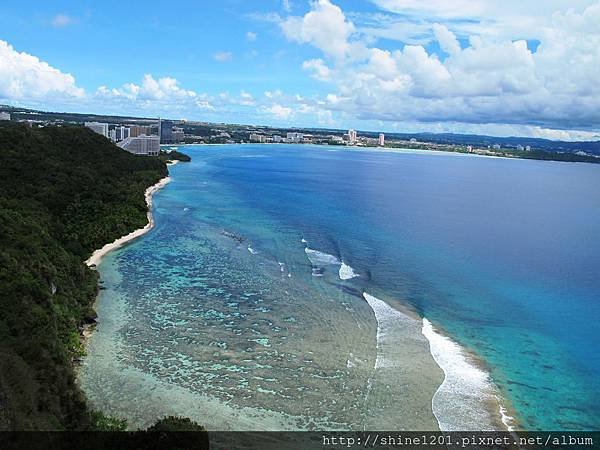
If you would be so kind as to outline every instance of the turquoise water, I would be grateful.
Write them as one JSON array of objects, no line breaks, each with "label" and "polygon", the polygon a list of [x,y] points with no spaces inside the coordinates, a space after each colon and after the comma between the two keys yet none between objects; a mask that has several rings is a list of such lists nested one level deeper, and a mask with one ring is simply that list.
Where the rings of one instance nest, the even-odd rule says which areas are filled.
[{"label": "turquoise water", "polygon": [[[431,399],[443,376],[430,357],[417,320],[408,321],[389,369],[374,371],[376,323],[361,293],[368,292],[398,308],[408,306],[480,357],[503,395],[514,408],[520,427],[527,429],[599,429],[599,344],[597,322],[600,317],[600,167],[592,165],[486,158],[439,153],[359,151],[309,146],[188,146],[183,149],[194,161],[171,168],[173,182],[155,196],[155,230],[105,259],[99,268],[107,287],[99,300],[100,326],[84,370],[83,385],[95,405],[123,413],[136,399],[124,401],[117,388],[97,390],[91,384],[109,384],[110,373],[130,371],[194,393],[209,394],[228,407],[253,411],[243,416],[277,428],[432,428]],[[357,276],[340,281],[339,262],[349,265]],[[113,351],[119,368],[104,356]],[[169,396],[163,385],[162,401]]]}]

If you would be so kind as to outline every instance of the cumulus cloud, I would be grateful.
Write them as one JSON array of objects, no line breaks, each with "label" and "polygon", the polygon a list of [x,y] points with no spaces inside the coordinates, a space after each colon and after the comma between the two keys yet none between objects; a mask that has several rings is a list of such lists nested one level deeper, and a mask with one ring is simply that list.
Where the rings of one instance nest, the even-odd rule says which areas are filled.
[{"label": "cumulus cloud", "polygon": [[319,59],[315,59],[304,61],[302,66],[304,70],[311,72],[311,76],[317,79],[322,80],[329,80],[331,75],[331,71],[322,59],[318,58]]},{"label": "cumulus cloud", "polygon": [[445,26],[437,23],[433,25],[433,31],[436,39],[439,43],[442,50],[451,55],[460,52],[461,48],[456,35],[452,32]]},{"label": "cumulus cloud", "polygon": [[257,33],[250,31],[248,31],[245,35],[245,36],[248,41],[256,41],[257,37],[258,37]]},{"label": "cumulus cloud", "polygon": [[0,99],[17,100],[37,100],[50,97],[65,96],[71,98],[80,98],[84,96],[84,90],[76,86],[75,79],[71,74],[65,73],[34,56],[26,53],[17,51],[5,41],[0,40]]},{"label": "cumulus cloud", "polygon": [[99,87],[96,92],[96,96],[107,98],[123,98],[131,100],[152,101],[169,101],[193,100],[199,95],[194,91],[181,88],[177,80],[170,77],[164,77],[156,79],[150,74],[145,74],[140,85],[133,83],[127,83],[119,88],[114,88],[110,89],[105,86]]},{"label": "cumulus cloud", "polygon": [[290,107],[286,107],[276,103],[265,109],[265,111],[273,115],[278,119],[285,120],[289,119],[292,115],[293,111]]},{"label": "cumulus cloud", "polygon": [[302,43],[309,43],[320,49],[326,54],[339,60],[344,59],[349,53],[352,48],[352,44],[348,40],[354,30],[354,26],[351,21],[347,21],[345,16],[340,7],[331,3],[329,0],[317,0],[312,3],[311,11],[302,17],[291,16],[284,21],[279,23],[285,35],[291,40]]},{"label": "cumulus cloud", "polygon": [[[541,130],[556,129],[597,129],[600,118],[600,84],[596,81],[600,58],[600,2],[578,11],[555,12],[545,19],[537,51],[533,52],[518,34],[509,38],[502,35],[469,34],[467,45],[462,48],[456,35],[445,23],[430,23],[429,32],[444,53],[439,56],[423,44],[404,45],[395,50],[378,48],[376,43],[366,40],[341,9],[327,0],[312,2],[310,11],[301,17],[293,16],[283,21],[281,26],[287,39],[310,44],[320,50],[330,63],[318,58],[305,61],[302,66],[311,76],[334,84],[336,92],[324,99],[327,108],[363,120],[377,120],[391,122],[454,123],[527,125]],[[472,8],[466,8],[458,2],[428,0],[424,2],[413,0],[380,0],[377,4],[402,12],[435,10],[439,5],[442,15],[451,16],[465,11],[484,13],[492,8],[492,0],[477,0]]]}]

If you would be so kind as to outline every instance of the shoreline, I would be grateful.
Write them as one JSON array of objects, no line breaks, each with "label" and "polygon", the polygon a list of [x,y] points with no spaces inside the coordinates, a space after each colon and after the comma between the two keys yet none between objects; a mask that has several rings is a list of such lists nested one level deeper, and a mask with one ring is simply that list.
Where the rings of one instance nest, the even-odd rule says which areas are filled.
[{"label": "shoreline", "polygon": [[153,195],[165,186],[171,181],[171,177],[168,176],[158,181],[157,183],[147,188],[144,195],[145,195],[146,204],[148,209],[147,214],[148,223],[143,227],[135,230],[130,233],[119,238],[112,242],[105,245],[101,248],[94,251],[90,257],[84,263],[89,267],[97,267],[100,263],[103,257],[112,251],[117,249],[123,246],[129,242],[136,239],[150,231],[154,226],[154,221],[152,213],[152,199]]},{"label": "shoreline", "polygon": [[[509,399],[502,395],[484,362],[466,348],[454,341],[451,337],[434,326],[427,318],[422,317],[422,333],[429,342],[431,355],[444,373],[444,379],[438,388],[432,400],[432,409],[442,431],[456,431],[463,430],[464,426],[451,420],[452,415],[448,412],[448,406],[462,400],[466,410],[471,412],[471,417],[477,416],[478,407],[484,404],[484,411],[490,415],[486,417],[477,417],[484,421],[489,421],[487,425],[498,431],[514,432],[518,427],[516,416]],[[468,391],[463,390],[467,387]]]},{"label": "shoreline", "polygon": [[363,150],[381,152],[399,153],[432,154],[438,153],[443,154],[468,156],[488,158],[493,158],[509,160],[518,160],[565,163],[586,164],[600,164],[600,162],[588,161],[568,161],[555,159],[529,158],[517,156],[497,155],[492,155],[472,152],[445,150],[423,149],[415,149],[399,147],[381,147],[334,145],[314,143],[306,144],[295,144],[267,142],[236,142],[231,144],[221,143],[190,143],[176,144],[180,147],[189,146],[204,146],[253,145],[297,145],[336,148],[352,151],[359,151]]}]

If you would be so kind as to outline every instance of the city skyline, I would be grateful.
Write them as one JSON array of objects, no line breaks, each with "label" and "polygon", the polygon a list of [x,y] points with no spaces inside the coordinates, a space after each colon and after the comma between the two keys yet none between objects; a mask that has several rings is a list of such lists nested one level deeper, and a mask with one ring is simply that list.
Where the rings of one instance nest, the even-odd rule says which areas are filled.
[{"label": "city skyline", "polygon": [[109,1],[102,4],[62,1],[47,5],[9,1],[0,6],[0,103],[60,111],[156,116],[216,122],[370,130],[386,132],[421,131],[527,136],[567,140],[600,139],[600,94],[595,72],[600,62],[600,34],[595,25],[600,19],[600,2],[588,1],[510,2],[510,9],[495,1],[453,2],[394,0],[351,1],[267,1],[258,3],[229,0],[200,7],[184,2],[176,8],[165,8],[156,2],[145,3],[144,8]]}]

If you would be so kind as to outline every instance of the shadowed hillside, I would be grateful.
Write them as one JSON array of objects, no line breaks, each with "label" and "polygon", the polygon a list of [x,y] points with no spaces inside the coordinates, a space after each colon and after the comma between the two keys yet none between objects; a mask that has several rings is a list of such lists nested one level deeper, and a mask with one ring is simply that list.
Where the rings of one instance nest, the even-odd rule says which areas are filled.
[{"label": "shadowed hillside", "polygon": [[82,354],[78,327],[96,317],[92,307],[97,290],[97,274],[82,263],[95,249],[147,223],[144,190],[168,174],[165,163],[157,158],[134,156],[110,143],[107,139],[84,128],[74,127],[51,127],[35,129],[8,124],[0,128],[0,430],[87,429],[91,420],[83,396],[75,382],[72,362]]}]

